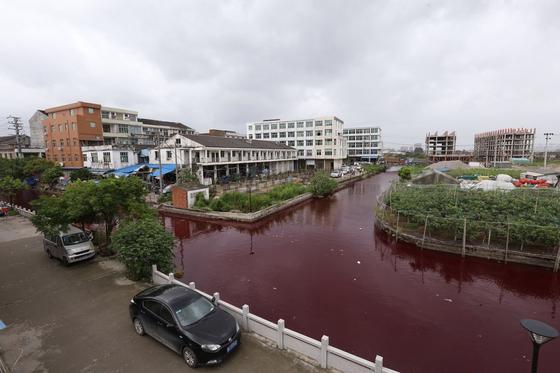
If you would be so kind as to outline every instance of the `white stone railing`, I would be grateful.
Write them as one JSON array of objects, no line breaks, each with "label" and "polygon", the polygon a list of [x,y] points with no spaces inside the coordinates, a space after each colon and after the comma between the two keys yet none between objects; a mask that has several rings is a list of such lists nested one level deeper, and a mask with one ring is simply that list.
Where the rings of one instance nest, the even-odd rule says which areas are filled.
[{"label": "white stone railing", "polygon": [[30,217],[35,216],[35,211],[28,209],[24,208],[24,207],[0,200],[0,207],[2,206],[6,206],[11,208],[18,212],[21,215],[25,217],[32,218]]},{"label": "white stone railing", "polygon": [[219,292],[211,295],[196,289],[195,283],[191,282],[187,285],[175,279],[173,273],[167,275],[158,271],[156,265],[152,265],[152,283],[157,284],[174,284],[181,285],[196,291],[207,299],[215,298],[220,307],[234,317],[245,332],[252,332],[276,344],[277,348],[293,352],[317,363],[321,368],[334,369],[344,372],[363,373],[399,373],[391,369],[383,367],[383,358],[377,355],[374,362],[356,356],[329,345],[329,337],[322,335],[321,342],[294,331],[286,328],[284,320],[280,319],[276,324],[250,313],[249,305],[243,305],[241,309],[234,306],[220,299]]}]

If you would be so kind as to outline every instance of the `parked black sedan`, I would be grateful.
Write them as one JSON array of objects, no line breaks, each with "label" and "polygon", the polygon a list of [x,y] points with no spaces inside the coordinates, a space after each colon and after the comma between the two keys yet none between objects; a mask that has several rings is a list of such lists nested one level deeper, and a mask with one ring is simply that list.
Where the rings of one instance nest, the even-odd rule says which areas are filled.
[{"label": "parked black sedan", "polygon": [[142,335],[147,334],[183,356],[186,363],[191,367],[207,364],[218,364],[240,344],[240,331],[239,326],[234,317],[222,310],[215,304],[196,292],[183,286],[171,284],[167,285],[157,285],[142,291],[132,298],[129,309],[134,328],[137,334]]}]

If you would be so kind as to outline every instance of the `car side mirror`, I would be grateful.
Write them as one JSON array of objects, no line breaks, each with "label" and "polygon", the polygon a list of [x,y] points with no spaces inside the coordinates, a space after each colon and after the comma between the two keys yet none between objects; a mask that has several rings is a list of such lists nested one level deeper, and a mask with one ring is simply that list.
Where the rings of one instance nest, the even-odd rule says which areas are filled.
[{"label": "car side mirror", "polygon": [[215,297],[212,297],[211,299],[211,303],[215,305],[217,305],[217,301]]}]

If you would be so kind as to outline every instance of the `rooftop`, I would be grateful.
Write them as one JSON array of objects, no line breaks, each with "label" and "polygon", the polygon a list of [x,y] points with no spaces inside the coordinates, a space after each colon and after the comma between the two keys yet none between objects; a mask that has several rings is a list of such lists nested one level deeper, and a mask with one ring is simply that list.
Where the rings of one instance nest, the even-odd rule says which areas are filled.
[{"label": "rooftop", "polygon": [[179,122],[175,122],[158,120],[146,118],[138,118],[138,122],[139,121],[145,124],[159,126],[164,126],[177,128],[179,129],[192,130],[192,128],[183,124]]},{"label": "rooftop", "polygon": [[223,148],[236,148],[259,149],[274,149],[293,150],[293,148],[281,143],[271,141],[255,140],[232,138],[219,136],[199,135],[185,135],[185,137],[206,147]]}]

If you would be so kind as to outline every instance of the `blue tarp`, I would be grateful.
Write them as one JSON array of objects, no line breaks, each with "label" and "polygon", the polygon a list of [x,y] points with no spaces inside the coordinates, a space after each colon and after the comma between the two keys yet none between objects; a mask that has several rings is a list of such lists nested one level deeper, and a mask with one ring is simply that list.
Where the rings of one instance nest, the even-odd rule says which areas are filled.
[{"label": "blue tarp", "polygon": [[138,164],[121,168],[117,169],[113,172],[117,177],[125,177],[129,176],[134,173],[138,172],[141,169],[147,166],[149,167],[149,165],[144,163],[140,164]]},{"label": "blue tarp", "polygon": [[[162,164],[162,168],[163,172],[164,175],[175,171],[175,165],[173,164]],[[156,169],[151,173],[148,175],[151,177],[159,177],[160,175],[159,165],[150,165],[150,167]]]}]

